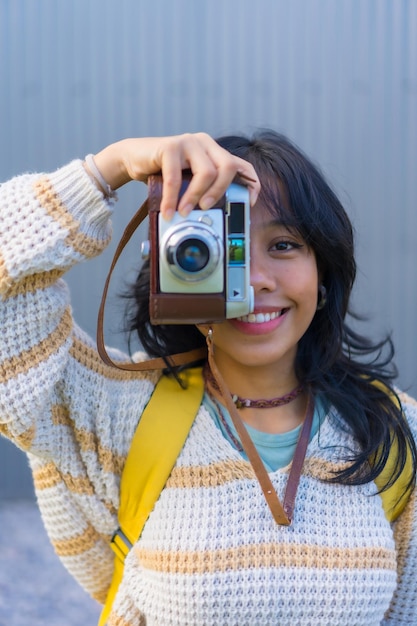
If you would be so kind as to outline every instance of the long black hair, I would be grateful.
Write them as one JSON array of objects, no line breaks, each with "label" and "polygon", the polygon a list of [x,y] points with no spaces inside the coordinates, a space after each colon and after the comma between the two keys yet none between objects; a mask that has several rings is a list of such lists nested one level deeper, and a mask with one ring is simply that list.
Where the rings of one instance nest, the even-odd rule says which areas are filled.
[{"label": "long black hair", "polygon": [[[352,433],[359,446],[359,451],[353,452],[345,468],[335,475],[334,480],[346,484],[362,484],[375,479],[385,467],[394,438],[398,445],[398,461],[384,488],[389,487],[401,473],[410,454],[414,471],[417,457],[416,447],[393,386],[397,373],[393,363],[394,348],[389,335],[376,344],[354,331],[346,322],[350,296],[356,273],[353,229],[346,211],[318,168],[297,147],[281,134],[268,130],[258,132],[251,138],[240,136],[229,136],[218,139],[218,143],[230,152],[252,163],[261,181],[260,202],[282,221],[285,225],[299,233],[308,246],[314,251],[321,280],[327,291],[326,305],[316,313],[309,328],[299,342],[295,365],[297,378],[316,394],[320,393],[338,412],[342,419],[340,426]],[[133,305],[130,316],[130,330],[137,332],[144,349],[152,356],[165,356],[205,345],[205,339],[193,325],[168,325],[152,326],[149,319],[149,265],[144,263],[133,290]]]}]

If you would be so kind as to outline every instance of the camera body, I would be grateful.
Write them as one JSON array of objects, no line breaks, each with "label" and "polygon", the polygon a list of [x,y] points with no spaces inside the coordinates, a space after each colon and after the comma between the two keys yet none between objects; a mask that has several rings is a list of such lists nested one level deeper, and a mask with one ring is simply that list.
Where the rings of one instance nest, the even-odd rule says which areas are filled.
[{"label": "camera body", "polygon": [[[148,182],[150,188],[149,199],[149,241],[142,244],[142,257],[150,259],[151,286],[150,293],[150,319],[152,324],[189,324],[218,322],[247,314],[253,310],[253,289],[250,285],[250,260],[249,256],[250,212],[249,193],[246,187],[232,182],[221,200],[212,208],[204,211],[196,206],[186,218],[176,213],[171,221],[164,220],[159,211],[162,189],[162,178],[153,175]],[[184,178],[181,195],[189,182]]]}]

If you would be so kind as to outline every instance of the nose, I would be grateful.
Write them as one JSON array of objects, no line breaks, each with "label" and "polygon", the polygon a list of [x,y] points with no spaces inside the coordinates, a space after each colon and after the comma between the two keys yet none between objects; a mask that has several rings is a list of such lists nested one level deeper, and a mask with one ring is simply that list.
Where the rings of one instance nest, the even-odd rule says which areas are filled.
[{"label": "nose", "polygon": [[262,291],[273,291],[276,287],[276,277],[272,271],[270,265],[260,252],[255,250],[251,250],[250,271],[250,281],[256,294]]}]

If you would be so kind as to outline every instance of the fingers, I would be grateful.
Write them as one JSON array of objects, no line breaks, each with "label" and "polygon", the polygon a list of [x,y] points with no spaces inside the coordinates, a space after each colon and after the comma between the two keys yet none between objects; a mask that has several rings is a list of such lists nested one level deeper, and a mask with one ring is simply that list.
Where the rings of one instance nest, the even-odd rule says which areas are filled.
[{"label": "fingers", "polygon": [[[163,179],[163,194],[161,204],[161,212],[168,220],[177,207],[180,213],[185,216],[200,202],[205,193],[209,192],[218,175],[218,171],[213,159],[208,153],[206,148],[209,143],[204,138],[197,135],[182,135],[177,137],[169,138],[164,148],[161,160],[161,167]],[[178,199],[182,178],[182,172],[186,169],[191,170],[192,176],[189,184],[179,203]]]},{"label": "fingers", "polygon": [[[163,181],[163,194],[160,208],[165,219],[170,219],[177,208],[180,213],[186,217],[197,204],[203,209],[211,208],[223,195],[232,181],[236,179],[248,186],[251,204],[255,203],[260,190],[259,179],[252,165],[246,161],[231,154],[220,146],[206,133],[198,133],[166,137],[137,138],[125,139],[110,145],[95,155],[95,162],[105,180],[114,190],[131,180],[146,181],[148,176],[162,171]],[[186,169],[191,170],[192,175],[190,184],[178,203],[182,179],[182,172]]]},{"label": "fingers", "polygon": [[203,209],[209,209],[223,195],[232,181],[238,176],[249,188],[251,204],[256,201],[260,188],[259,180],[252,165],[244,160],[234,156],[222,148],[209,136],[203,133],[192,135],[183,135],[167,139],[161,153],[161,167],[163,178],[163,195],[161,205],[161,212],[166,220],[171,218],[177,206],[179,192],[182,179],[182,170],[191,169],[192,177],[189,185],[178,205],[178,211],[184,216],[188,215],[197,204]]}]

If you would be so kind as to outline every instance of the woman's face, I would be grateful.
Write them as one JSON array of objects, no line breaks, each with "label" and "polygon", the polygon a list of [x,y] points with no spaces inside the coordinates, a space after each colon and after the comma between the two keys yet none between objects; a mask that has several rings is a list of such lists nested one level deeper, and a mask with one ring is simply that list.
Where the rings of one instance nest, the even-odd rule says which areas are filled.
[{"label": "woman's face", "polygon": [[[298,343],[311,323],[317,309],[319,278],[315,254],[304,242],[299,235],[290,231],[284,226],[264,207],[258,202],[251,212],[251,281],[255,294],[255,312],[242,318],[230,319],[222,323],[213,325],[213,336],[217,365],[227,367],[240,365],[259,367],[277,368],[277,373],[284,368],[286,372],[293,372]],[[209,325],[199,325],[199,330],[206,335]]]}]

